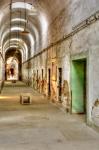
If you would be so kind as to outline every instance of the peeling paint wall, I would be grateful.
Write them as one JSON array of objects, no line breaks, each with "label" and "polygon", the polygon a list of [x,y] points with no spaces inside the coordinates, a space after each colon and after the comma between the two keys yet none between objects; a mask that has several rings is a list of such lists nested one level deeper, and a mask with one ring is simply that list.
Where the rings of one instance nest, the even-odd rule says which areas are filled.
[{"label": "peeling paint wall", "polygon": [[[86,27],[85,27],[73,34],[69,37],[65,39],[63,37],[73,31],[72,27],[73,27],[89,17],[94,13],[99,10],[99,1],[97,0],[76,0],[72,1],[68,1],[67,6],[66,4],[66,9],[63,9],[57,17],[49,26],[47,44],[46,42],[46,47],[50,45],[50,43],[53,43],[50,47],[49,47],[43,52],[29,60],[30,64],[31,64],[29,70],[31,70],[28,75],[28,70],[26,67],[28,63],[29,62],[25,62],[23,65],[23,79],[26,83],[28,78],[31,81],[29,81],[32,87],[37,90],[41,93],[48,96],[48,70],[50,67],[51,71],[51,100],[52,98],[54,102],[59,100],[58,91],[59,76],[58,72],[58,68],[62,68],[62,93],[61,100],[62,104],[65,108],[69,108],[69,112],[70,111],[71,101],[71,61],[74,56],[77,60],[78,59],[85,57],[87,60],[87,105],[87,121],[89,124],[93,122],[92,117],[92,108],[94,103],[97,98],[99,98],[99,20],[95,21],[91,24],[87,24]],[[67,91],[69,91],[69,93],[67,97],[64,93],[64,81],[67,81],[68,85],[68,87]],[[54,64],[54,77],[52,76],[53,74],[53,62]],[[56,41],[61,40],[59,39],[64,39],[60,42],[54,43]],[[42,77],[42,68],[43,70],[43,80]],[[38,77],[37,74],[37,69],[38,71]],[[68,100],[70,102],[67,104]],[[55,70],[56,67],[56,72]]]}]

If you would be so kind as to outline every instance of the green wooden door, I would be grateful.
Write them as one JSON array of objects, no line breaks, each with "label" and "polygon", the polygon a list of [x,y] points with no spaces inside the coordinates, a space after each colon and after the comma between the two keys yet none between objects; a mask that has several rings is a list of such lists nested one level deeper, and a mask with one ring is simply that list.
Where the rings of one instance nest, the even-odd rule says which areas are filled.
[{"label": "green wooden door", "polygon": [[75,113],[85,113],[85,106],[86,90],[86,61],[84,60],[80,60],[78,61],[72,61],[72,112]]}]

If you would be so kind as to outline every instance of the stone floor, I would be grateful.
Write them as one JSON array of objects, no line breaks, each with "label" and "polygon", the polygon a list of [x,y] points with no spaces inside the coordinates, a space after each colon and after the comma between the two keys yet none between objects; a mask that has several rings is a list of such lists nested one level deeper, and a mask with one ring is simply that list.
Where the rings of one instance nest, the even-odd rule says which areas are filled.
[{"label": "stone floor", "polygon": [[[23,83],[19,82],[16,83],[6,82],[3,90],[1,95],[0,96],[0,150],[99,150],[99,133],[98,133],[86,125],[84,121],[84,116],[80,116],[67,114],[59,109],[59,108],[54,105],[56,104],[52,104],[45,98],[40,94],[39,94],[31,88],[27,87]],[[25,93],[27,92],[31,93],[32,97],[32,104],[30,105],[21,105],[19,102],[21,93]]]}]

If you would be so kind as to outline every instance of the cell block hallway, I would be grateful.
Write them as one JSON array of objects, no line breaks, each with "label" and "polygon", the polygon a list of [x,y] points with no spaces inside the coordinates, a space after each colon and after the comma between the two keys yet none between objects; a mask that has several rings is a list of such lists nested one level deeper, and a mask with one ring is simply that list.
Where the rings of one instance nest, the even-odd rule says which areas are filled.
[{"label": "cell block hallway", "polygon": [[99,4],[98,0],[78,0],[76,1],[70,0],[8,0],[4,1],[0,0],[0,150],[68,150],[99,150],[99,39]]}]

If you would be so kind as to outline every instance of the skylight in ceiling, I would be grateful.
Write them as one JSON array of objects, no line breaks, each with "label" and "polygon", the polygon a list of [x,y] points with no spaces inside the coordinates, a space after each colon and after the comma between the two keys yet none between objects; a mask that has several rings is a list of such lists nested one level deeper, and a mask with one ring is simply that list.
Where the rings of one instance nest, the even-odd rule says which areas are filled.
[{"label": "skylight in ceiling", "polygon": [[15,18],[11,20],[13,22],[18,21],[21,22],[19,21],[23,22],[26,22],[26,20],[21,18]]},{"label": "skylight in ceiling", "polygon": [[25,28],[17,27],[13,27],[12,26],[11,31],[23,31],[24,29]]},{"label": "skylight in ceiling", "polygon": [[33,9],[31,4],[26,3],[22,2],[15,2],[17,3],[12,3],[12,9],[20,9],[18,8],[23,9],[32,10]]}]

